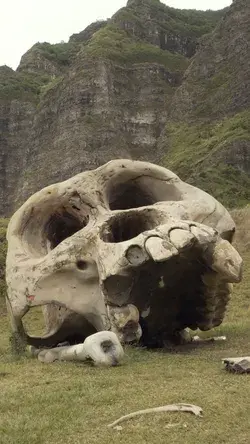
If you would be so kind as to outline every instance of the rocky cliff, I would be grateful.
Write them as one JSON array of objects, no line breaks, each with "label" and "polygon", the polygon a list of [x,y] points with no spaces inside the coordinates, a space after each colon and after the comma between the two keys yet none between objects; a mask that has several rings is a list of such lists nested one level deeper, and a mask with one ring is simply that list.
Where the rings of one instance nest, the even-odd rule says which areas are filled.
[{"label": "rocky cliff", "polygon": [[250,194],[250,44],[250,0],[235,0],[231,7],[226,13],[213,32],[201,38],[199,48],[186,71],[181,85],[174,96],[168,122],[159,142],[166,153],[164,163],[190,182],[206,189],[228,205],[236,207],[241,206],[249,202]]},{"label": "rocky cliff", "polygon": [[0,68],[0,167],[1,171],[0,214],[8,215],[33,192],[52,182],[65,179],[85,169],[93,168],[114,157],[125,157],[148,160],[168,166],[191,182],[196,183],[231,205],[235,205],[235,190],[241,194],[241,204],[250,198],[248,121],[249,87],[247,79],[249,40],[249,17],[250,5],[247,0],[235,0],[231,8],[220,11],[195,11],[179,10],[165,6],[158,0],[129,0],[126,7],[120,10],[106,22],[96,22],[80,33],[72,35],[68,43],[53,45],[46,43],[34,45],[23,57],[16,72],[7,67]]}]

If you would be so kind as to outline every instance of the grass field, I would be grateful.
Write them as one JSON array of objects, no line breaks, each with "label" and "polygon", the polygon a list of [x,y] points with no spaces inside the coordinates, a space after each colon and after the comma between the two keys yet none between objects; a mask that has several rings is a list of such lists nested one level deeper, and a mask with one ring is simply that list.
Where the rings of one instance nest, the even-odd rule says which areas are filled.
[{"label": "grass field", "polygon": [[[226,373],[221,362],[222,357],[250,355],[250,301],[248,284],[250,280],[250,254],[244,251],[245,267],[245,277],[243,282],[235,288],[225,321],[219,329],[211,334],[224,334],[228,337],[226,343],[212,343],[194,348],[184,346],[171,352],[152,352],[131,348],[126,348],[126,356],[122,366],[109,369],[98,369],[82,364],[60,363],[44,364],[29,358],[16,359],[10,354],[8,341],[9,331],[5,310],[2,304],[0,311],[0,444],[98,444],[124,443],[129,444],[156,443],[189,444],[196,442],[200,444],[250,444],[250,375],[238,375]],[[122,430],[107,429],[107,424],[121,416],[136,410],[179,402],[192,403],[201,406],[204,412],[203,418],[198,418],[186,413],[163,413],[135,418],[122,424]]]}]

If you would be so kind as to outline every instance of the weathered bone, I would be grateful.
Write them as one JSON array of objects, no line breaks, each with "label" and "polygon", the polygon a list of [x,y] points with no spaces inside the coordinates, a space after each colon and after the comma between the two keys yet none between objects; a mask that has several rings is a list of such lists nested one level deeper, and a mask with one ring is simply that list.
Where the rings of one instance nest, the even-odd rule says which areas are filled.
[{"label": "weathered bone", "polygon": [[242,278],[242,259],[238,253],[228,241],[224,240],[221,240],[215,244],[212,255],[212,263],[211,265],[213,270],[214,270],[223,278],[228,282],[240,282]]},{"label": "weathered bone", "polygon": [[178,250],[169,242],[164,239],[161,238],[156,236],[151,236],[146,240],[145,244],[145,248],[151,258],[156,262],[161,262],[166,261],[166,260],[174,255],[178,254]]},{"label": "weathered bone", "polygon": [[[224,207],[212,197],[200,190],[183,182],[173,173],[161,167],[147,163],[127,160],[117,160],[110,162],[95,170],[82,173],[64,182],[52,185],[33,195],[12,217],[8,230],[8,249],[6,274],[8,287],[8,309],[11,319],[12,330],[29,343],[39,347],[53,345],[75,335],[80,333],[82,340],[89,335],[89,324],[94,331],[111,330],[124,342],[138,340],[141,335],[139,317],[150,307],[145,321],[149,342],[164,343],[165,339],[180,336],[186,327],[208,329],[221,324],[230,293],[228,282],[238,282],[241,278],[241,259],[230,244],[235,228],[234,222]],[[47,316],[47,333],[42,338],[29,336],[23,329],[22,318],[31,307],[47,304],[46,314],[53,312],[53,316]],[[64,317],[60,316],[60,306],[64,311]]]},{"label": "weathered bone", "polygon": [[226,370],[230,371],[230,372],[242,374],[243,373],[250,373],[250,356],[246,356],[248,357],[229,358],[223,359],[223,363],[225,364],[226,368]]},{"label": "weathered bone", "polygon": [[171,231],[170,235],[170,239],[173,245],[179,250],[183,249],[189,246],[195,241],[195,237],[189,231],[180,229],[175,229]]},{"label": "weathered bone", "polygon": [[39,361],[46,363],[50,363],[56,361],[86,361],[91,360],[95,366],[113,366],[120,363],[124,355],[123,349],[116,335],[111,332],[103,331],[94,334],[87,337],[84,343],[71,346],[63,346],[50,349],[41,350],[32,348],[30,348],[30,352],[33,356],[37,356]]},{"label": "weathered bone", "polygon": [[142,333],[141,328],[139,324],[139,312],[137,308],[131,304],[121,307],[107,306],[108,314],[111,324],[112,331],[116,334],[119,339],[121,343],[126,343],[137,342],[140,338]]},{"label": "weathered bone", "polygon": [[194,405],[190,404],[178,403],[180,404],[175,404],[162,406],[158,407],[150,408],[144,410],[140,410],[121,417],[112,423],[107,426],[111,428],[116,426],[120,423],[128,420],[138,416],[154,413],[173,412],[184,412],[191,413],[197,416],[201,417],[203,411],[201,407]]}]

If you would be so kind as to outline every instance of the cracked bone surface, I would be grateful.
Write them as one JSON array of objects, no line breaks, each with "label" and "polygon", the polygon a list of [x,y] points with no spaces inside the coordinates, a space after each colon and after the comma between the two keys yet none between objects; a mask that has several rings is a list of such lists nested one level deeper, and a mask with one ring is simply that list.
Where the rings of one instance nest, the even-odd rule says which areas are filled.
[{"label": "cracked bone surface", "polygon": [[[121,342],[134,342],[139,340],[147,346],[164,346],[164,341],[181,339],[185,328],[208,330],[222,323],[231,290],[230,282],[240,282],[242,271],[242,259],[231,244],[236,226],[226,209],[210,195],[184,182],[172,172],[159,166],[144,162],[120,159],[111,161],[95,170],[83,172],[63,182],[51,185],[31,196],[12,217],[7,231],[8,247],[6,277],[8,288],[7,306],[14,336],[36,347],[55,347],[59,342],[67,341],[72,345],[83,342],[90,334],[108,329],[116,334]],[[46,331],[43,336],[32,336],[24,329],[22,318],[34,306],[43,306]]]},{"label": "cracked bone surface", "polygon": [[48,349],[36,349],[31,345],[30,352],[32,356],[37,356],[39,361],[46,363],[50,363],[56,361],[91,361],[96,366],[114,366],[120,363],[124,355],[123,349],[115,333],[106,331],[102,331],[89,336],[85,339],[84,343],[68,346],[64,346]]}]

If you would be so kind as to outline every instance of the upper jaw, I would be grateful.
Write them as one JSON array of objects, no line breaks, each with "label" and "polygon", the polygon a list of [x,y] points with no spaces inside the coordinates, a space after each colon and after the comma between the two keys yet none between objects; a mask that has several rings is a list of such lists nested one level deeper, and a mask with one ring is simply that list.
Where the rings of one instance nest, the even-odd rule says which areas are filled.
[{"label": "upper jaw", "polygon": [[[207,330],[221,323],[230,292],[228,283],[241,281],[242,275],[242,258],[228,241],[222,239],[216,231],[204,225],[189,221],[173,222],[175,223],[162,225],[153,230],[143,233],[128,243],[124,243],[122,248],[117,249],[119,256],[113,255],[114,274],[109,263],[109,272],[101,281],[101,285],[108,309],[108,315],[111,325],[111,329],[116,332],[121,342],[129,342],[129,338],[138,338],[141,332],[137,310],[131,310],[132,306],[138,309],[140,314],[145,306],[150,307],[149,323],[155,326],[157,316],[162,323],[169,322],[168,328],[160,324],[158,328],[168,330],[170,335],[176,330],[187,327]],[[183,319],[179,322],[182,300],[185,307],[185,297],[190,297],[190,304],[194,304],[193,312],[197,311],[196,317],[191,315],[181,315]],[[127,310],[129,314],[127,320],[127,330],[124,314]],[[196,272],[196,282],[191,279]],[[167,306],[173,314],[166,313]],[[159,313],[160,309],[164,312],[165,317]],[[172,307],[175,303],[181,305],[176,305],[176,310]],[[166,299],[162,303],[162,294]],[[166,288],[159,289],[161,285]],[[176,300],[172,299],[174,293]],[[182,287],[179,281],[183,281]],[[202,306],[197,308],[197,304]]]}]

